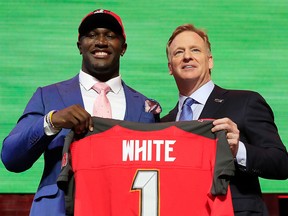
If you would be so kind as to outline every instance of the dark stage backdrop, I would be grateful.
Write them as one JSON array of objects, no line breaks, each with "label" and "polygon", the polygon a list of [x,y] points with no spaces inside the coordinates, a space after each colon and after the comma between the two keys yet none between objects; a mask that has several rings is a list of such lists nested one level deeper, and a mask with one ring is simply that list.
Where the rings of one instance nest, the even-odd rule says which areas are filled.
[{"label": "dark stage backdrop", "polygon": [[[0,99],[0,140],[2,141],[13,127],[37,87],[67,79],[79,72],[81,61],[76,45],[78,25],[85,14],[97,8],[105,8],[116,12],[121,15],[125,26],[127,35],[128,49],[121,61],[121,74],[126,83],[161,103],[164,115],[175,105],[178,94],[173,78],[168,73],[165,52],[165,45],[170,35],[176,26],[186,23],[192,23],[207,30],[211,40],[215,66],[212,72],[212,76],[215,83],[225,88],[254,90],[260,92],[271,106],[275,114],[275,119],[284,142],[288,148],[288,126],[287,122],[288,92],[288,80],[287,76],[288,58],[288,0],[195,0],[191,1],[159,0],[120,0],[103,0],[99,1],[85,0],[81,1],[71,0],[15,0],[13,1],[0,1],[0,68],[1,72],[0,87],[1,92]],[[19,174],[7,172],[0,162],[0,193],[32,193],[36,190],[43,168],[43,157],[29,170]],[[288,192],[288,181],[260,180],[264,192],[279,193]]]}]

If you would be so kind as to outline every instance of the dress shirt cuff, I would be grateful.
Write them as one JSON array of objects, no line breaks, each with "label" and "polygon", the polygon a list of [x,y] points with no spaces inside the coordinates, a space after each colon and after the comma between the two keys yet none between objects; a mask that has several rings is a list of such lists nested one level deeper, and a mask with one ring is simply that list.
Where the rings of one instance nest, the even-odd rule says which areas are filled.
[{"label": "dress shirt cuff", "polygon": [[45,114],[44,121],[44,131],[47,136],[57,135],[56,134],[62,129],[56,129],[49,125],[49,124],[46,119],[47,119],[47,116],[49,113],[46,115]]},{"label": "dress shirt cuff", "polygon": [[246,148],[244,144],[244,142],[243,144],[240,140],[239,143],[238,151],[236,156],[236,160],[239,165],[246,167],[246,158],[247,160],[246,152]]}]

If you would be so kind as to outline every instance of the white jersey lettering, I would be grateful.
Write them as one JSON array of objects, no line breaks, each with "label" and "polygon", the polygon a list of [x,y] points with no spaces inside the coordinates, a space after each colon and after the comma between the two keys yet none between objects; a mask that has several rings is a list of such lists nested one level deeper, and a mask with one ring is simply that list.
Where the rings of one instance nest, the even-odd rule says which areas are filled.
[{"label": "white jersey lettering", "polygon": [[159,161],[163,160],[163,158],[161,158],[161,154],[163,156],[164,154],[164,161],[167,162],[172,162],[177,158],[170,155],[174,151],[173,146],[176,142],[176,140],[122,140],[122,161],[152,161],[152,159],[155,159],[155,161]]}]

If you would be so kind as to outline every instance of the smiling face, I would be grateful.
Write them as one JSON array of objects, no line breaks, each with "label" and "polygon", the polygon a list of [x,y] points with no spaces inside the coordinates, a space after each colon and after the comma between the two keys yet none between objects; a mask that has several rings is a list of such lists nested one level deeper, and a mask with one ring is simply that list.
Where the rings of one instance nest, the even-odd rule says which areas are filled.
[{"label": "smiling face", "polygon": [[108,29],[104,28],[97,28],[84,35],[86,36],[81,37],[77,44],[79,50],[82,55],[82,70],[87,73],[93,76],[101,81],[106,81],[110,79],[119,75],[120,58],[125,52],[127,48],[127,44],[125,43],[123,38],[119,35]]},{"label": "smiling face", "polygon": [[185,31],[180,33],[174,38],[172,42],[168,48],[168,63],[169,73],[174,76],[176,82],[179,90],[182,95],[189,95],[206,83],[211,79],[210,71],[213,66],[213,61],[212,56],[207,45],[203,39],[196,33],[192,31]]}]

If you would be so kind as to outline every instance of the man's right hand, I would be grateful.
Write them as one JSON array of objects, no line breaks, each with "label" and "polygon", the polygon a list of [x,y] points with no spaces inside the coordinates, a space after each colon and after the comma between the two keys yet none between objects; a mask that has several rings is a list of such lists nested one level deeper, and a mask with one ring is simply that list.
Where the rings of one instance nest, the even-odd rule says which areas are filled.
[{"label": "man's right hand", "polygon": [[72,129],[78,134],[87,132],[87,130],[93,131],[93,122],[91,116],[82,106],[78,105],[73,105],[71,106],[66,108],[58,111],[53,114],[51,120],[55,128],[61,128]]}]

